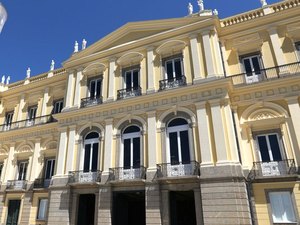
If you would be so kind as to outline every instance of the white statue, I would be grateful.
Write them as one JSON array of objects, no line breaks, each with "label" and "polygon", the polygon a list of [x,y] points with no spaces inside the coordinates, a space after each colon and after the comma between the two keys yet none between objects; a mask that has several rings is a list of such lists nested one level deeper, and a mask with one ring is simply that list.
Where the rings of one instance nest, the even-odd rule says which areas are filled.
[{"label": "white statue", "polygon": [[204,1],[202,0],[198,0],[198,4],[201,12],[202,11],[204,10]]},{"label": "white statue", "polygon": [[1,83],[3,83],[4,85],[5,79],[5,75],[3,75],[2,78]]},{"label": "white statue", "polygon": [[84,39],[83,38],[82,45],[82,50],[86,49],[87,41]]},{"label": "white statue", "polygon": [[27,79],[30,78],[31,72],[31,70],[29,66],[26,73],[26,77]]},{"label": "white statue", "polygon": [[262,7],[264,7],[268,5],[267,1],[265,0],[260,0]]},{"label": "white statue", "polygon": [[214,9],[213,12],[214,15],[217,16],[219,15],[217,14],[219,14],[217,9]]},{"label": "white statue", "polygon": [[10,76],[8,76],[6,80],[6,85],[8,85],[10,81]]},{"label": "white statue", "polygon": [[51,62],[50,70],[53,71],[55,66],[55,63],[53,59]]},{"label": "white statue", "polygon": [[79,42],[75,41],[74,49],[74,53],[77,53],[78,51],[78,43]]},{"label": "white statue", "polygon": [[188,5],[188,15],[192,15],[193,13],[193,6],[190,2]]}]

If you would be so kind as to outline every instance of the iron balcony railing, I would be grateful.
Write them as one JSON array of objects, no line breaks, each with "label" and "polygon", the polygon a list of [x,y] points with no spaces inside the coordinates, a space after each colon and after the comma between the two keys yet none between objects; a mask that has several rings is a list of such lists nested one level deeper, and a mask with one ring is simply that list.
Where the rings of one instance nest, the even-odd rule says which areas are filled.
[{"label": "iron balcony railing", "polygon": [[132,167],[128,168],[119,167],[117,168],[110,168],[109,171],[110,177],[108,178],[112,181],[128,180],[145,179],[146,177],[146,168],[142,166],[135,168]]},{"label": "iron balcony railing", "polygon": [[92,97],[89,97],[81,99],[81,108],[92,106],[96,105],[101,104],[103,103],[103,99],[102,96],[96,96]]},{"label": "iron balcony railing", "polygon": [[12,122],[13,123],[4,124],[0,125],[0,131],[6,131],[21,128],[34,126],[38,125],[43,124],[54,122],[57,121],[51,116],[53,115],[47,115],[45,116],[37,117],[32,119],[28,119],[20,121]]},{"label": "iron balcony railing", "polygon": [[142,90],[140,86],[136,87],[132,87],[123,89],[117,91],[117,98],[118,100],[123,99],[129,98],[137,96],[140,96],[142,94],[141,90]]},{"label": "iron balcony railing", "polygon": [[26,189],[27,184],[27,180],[8,180],[7,183],[6,189],[11,190],[22,190]]},{"label": "iron balcony railing", "polygon": [[290,175],[297,174],[297,168],[296,168],[294,159],[289,159],[280,161],[260,162],[255,162],[253,163],[253,167],[249,175],[250,180],[251,179],[267,177],[285,176]]},{"label": "iron balcony railing", "polygon": [[181,77],[169,79],[161,80],[159,82],[159,89],[160,91],[163,90],[171,89],[186,85],[186,78],[183,74]]},{"label": "iron balcony railing", "polygon": [[49,187],[51,183],[51,179],[39,178],[40,179],[35,179],[33,186],[33,188],[37,189],[44,188],[49,188]]},{"label": "iron balcony railing", "polygon": [[246,85],[260,82],[265,81],[277,79],[298,74],[300,74],[300,62],[294,62],[296,63],[285,64],[285,65],[268,68],[254,71],[252,72],[239,74],[230,76],[234,85]]},{"label": "iron balcony railing", "polygon": [[101,180],[101,171],[72,171],[70,172],[69,173],[70,177],[69,178],[69,183],[93,183],[100,182]]},{"label": "iron balcony railing", "polygon": [[187,162],[169,163],[158,164],[157,167],[157,177],[161,178],[162,177],[171,177],[190,176],[199,176],[200,174],[200,164],[196,161],[190,161],[192,162]]}]

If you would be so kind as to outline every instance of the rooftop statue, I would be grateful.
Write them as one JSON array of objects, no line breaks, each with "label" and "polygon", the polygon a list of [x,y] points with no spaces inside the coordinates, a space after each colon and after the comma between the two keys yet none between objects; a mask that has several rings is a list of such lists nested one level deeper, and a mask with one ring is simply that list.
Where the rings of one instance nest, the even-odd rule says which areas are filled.
[{"label": "rooftop statue", "polygon": [[78,43],[79,42],[75,41],[74,48],[74,53],[77,53],[78,51]]},{"label": "rooftop statue", "polygon": [[26,72],[26,78],[29,79],[31,74],[31,70],[29,66]]},{"label": "rooftop statue", "polygon": [[82,45],[82,50],[86,49],[87,41],[84,39],[83,38]]},{"label": "rooftop statue", "polygon": [[214,15],[217,16],[219,15],[217,14],[219,14],[217,9],[214,9],[213,12]]},{"label": "rooftop statue", "polygon": [[3,83],[4,85],[5,79],[5,75],[3,75],[2,78],[1,83]]},{"label": "rooftop statue", "polygon": [[264,7],[268,5],[266,0],[260,0],[260,1],[262,5],[262,7]]},{"label": "rooftop statue", "polygon": [[188,15],[192,15],[193,13],[193,6],[190,2],[188,5]]},{"label": "rooftop statue", "polygon": [[204,10],[204,1],[202,0],[198,0],[198,4],[201,12],[202,11]]},{"label": "rooftop statue", "polygon": [[7,14],[6,10],[2,4],[0,2],[0,34],[2,30],[5,23],[7,19]]},{"label": "rooftop statue", "polygon": [[6,80],[6,85],[8,85],[10,81],[10,76],[8,76]]},{"label": "rooftop statue", "polygon": [[51,62],[50,70],[53,71],[55,66],[55,63],[53,59]]}]

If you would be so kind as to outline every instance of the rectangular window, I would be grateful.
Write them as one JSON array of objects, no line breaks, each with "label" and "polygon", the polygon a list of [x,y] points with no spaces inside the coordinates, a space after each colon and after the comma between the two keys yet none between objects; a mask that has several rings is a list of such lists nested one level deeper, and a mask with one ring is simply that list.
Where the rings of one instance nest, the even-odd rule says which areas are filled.
[{"label": "rectangular window", "polygon": [[18,165],[18,176],[17,180],[26,180],[26,176],[27,172],[28,163],[26,160],[25,162],[23,161],[24,162],[19,162]]},{"label": "rectangular window", "polygon": [[277,133],[270,133],[268,134],[258,135],[257,138],[258,148],[259,146],[260,160],[263,162],[278,161],[282,161],[283,158],[281,152],[279,136]]},{"label": "rectangular window", "polygon": [[55,159],[47,159],[46,161],[45,178],[46,179],[51,179],[54,174],[55,163]]},{"label": "rectangular window", "polygon": [[40,199],[39,202],[38,212],[37,219],[40,220],[46,220],[47,213],[48,203],[48,199]]},{"label": "rectangular window", "polygon": [[291,192],[287,191],[282,191],[280,192],[269,192],[269,196],[271,207],[272,213],[273,223],[296,223],[297,221],[296,219],[294,207],[291,196]]},{"label": "rectangular window", "polygon": [[169,81],[178,80],[182,79],[183,74],[184,76],[183,69],[183,58],[182,56],[178,56],[170,59],[165,59],[164,62],[165,75],[165,79],[168,79]]},{"label": "rectangular window", "polygon": [[14,113],[12,112],[7,112],[5,116],[5,124],[6,126],[10,126],[12,122]]},{"label": "rectangular window", "polygon": [[31,106],[33,107],[29,107],[28,110],[28,118],[26,119],[30,120],[34,120],[36,118],[37,106]]},{"label": "rectangular window", "polygon": [[101,93],[102,79],[100,78],[96,78],[98,79],[94,79],[90,80],[89,85],[89,97],[92,99],[99,99],[101,97]]},{"label": "rectangular window", "polygon": [[55,101],[53,105],[53,109],[52,113],[55,114],[60,113],[62,111],[63,107],[63,100],[59,100]]},{"label": "rectangular window", "polygon": [[245,78],[247,83],[257,82],[261,80],[262,78],[262,67],[261,56],[258,54],[253,54],[255,55],[242,56],[241,59],[243,66],[243,67],[245,74]]},{"label": "rectangular window", "polygon": [[2,162],[0,162],[0,180],[1,178],[3,167],[4,166]]},{"label": "rectangular window", "polygon": [[135,90],[139,88],[139,73],[140,69],[139,68],[135,68],[133,69],[126,69],[123,74],[124,84],[124,88],[130,90]]}]

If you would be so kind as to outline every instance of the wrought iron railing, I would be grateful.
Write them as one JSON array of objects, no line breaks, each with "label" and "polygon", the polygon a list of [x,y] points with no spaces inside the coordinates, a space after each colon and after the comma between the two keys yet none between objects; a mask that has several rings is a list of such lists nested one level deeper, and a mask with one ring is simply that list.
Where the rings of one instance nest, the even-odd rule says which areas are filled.
[{"label": "wrought iron railing", "polygon": [[133,87],[122,89],[117,91],[117,98],[118,100],[123,99],[129,98],[137,96],[140,96],[142,94],[141,89],[141,87],[137,86],[139,87]]},{"label": "wrought iron railing", "polygon": [[94,97],[89,97],[81,99],[81,108],[82,108],[95,105],[102,104],[103,102],[102,96],[96,96]]},{"label": "wrought iron railing", "polygon": [[37,117],[33,119],[29,119],[13,122],[8,124],[4,124],[0,125],[0,132],[2,131],[6,131],[20,128],[29,127],[38,125],[43,124],[54,122],[57,121],[51,116],[53,115],[47,115],[45,116]]},{"label": "wrought iron railing", "polygon": [[230,76],[234,85],[244,85],[251,84],[259,82],[277,79],[281,78],[298,74],[300,74],[300,62],[294,62],[296,63],[285,64],[285,65],[268,68],[254,71],[252,72],[239,74]]},{"label": "wrought iron railing", "polygon": [[69,173],[70,177],[69,178],[69,183],[93,183],[100,182],[101,180],[101,171],[72,171],[70,172]]},{"label": "wrought iron railing", "polygon": [[145,179],[146,177],[146,168],[142,166],[141,166],[137,168],[130,167],[130,168],[117,167],[119,168],[110,168],[109,171],[109,179],[112,181],[128,180]]},{"label": "wrought iron railing", "polygon": [[296,168],[294,159],[289,159],[280,161],[260,162],[255,162],[253,163],[253,167],[248,177],[250,179],[261,178],[265,177],[284,176],[296,174],[298,173],[297,168]]},{"label": "wrought iron railing", "polygon": [[183,74],[182,76],[178,78],[176,76],[176,78],[161,80],[159,82],[159,90],[164,90],[176,88],[181,86],[185,86],[186,84],[186,78]]},{"label": "wrought iron railing", "polygon": [[38,189],[43,188],[47,188],[49,187],[51,183],[51,179],[39,178],[40,179],[35,179],[33,186],[33,188],[37,188]]},{"label": "wrought iron railing", "polygon": [[199,176],[200,174],[200,165],[199,163],[195,161],[190,161],[192,162],[187,162],[169,163],[158,164],[157,167],[157,177],[170,177],[189,176]]},{"label": "wrought iron railing", "polygon": [[27,184],[27,180],[8,180],[7,183],[6,189],[11,190],[22,190],[26,189]]}]

